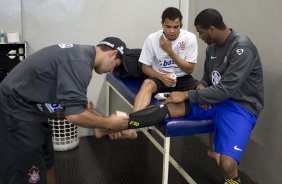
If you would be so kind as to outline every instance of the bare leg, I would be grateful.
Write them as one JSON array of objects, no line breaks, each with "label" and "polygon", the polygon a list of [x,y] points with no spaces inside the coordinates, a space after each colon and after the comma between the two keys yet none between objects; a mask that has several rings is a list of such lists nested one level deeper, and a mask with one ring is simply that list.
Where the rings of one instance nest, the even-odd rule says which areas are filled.
[{"label": "bare leg", "polygon": [[152,95],[157,89],[156,83],[151,80],[146,79],[143,83],[140,90],[139,91],[135,99],[134,105],[133,108],[133,112],[144,109],[145,108],[149,105],[151,101]]},{"label": "bare leg", "polygon": [[[145,108],[149,105],[151,101],[152,95],[157,89],[156,83],[151,80],[147,79],[145,79],[135,99],[134,105],[133,108],[133,112],[144,109]],[[138,135],[135,129],[130,129],[126,130],[123,130],[123,131],[110,134],[109,137],[112,139],[135,139],[139,136]]]},{"label": "bare leg", "polygon": [[213,133],[209,133],[209,141],[210,145],[207,155],[208,153],[208,156],[216,160],[216,161],[219,165],[219,162],[220,154],[216,153],[214,149],[213,137]]},{"label": "bare leg", "polygon": [[111,129],[102,129],[97,128],[93,129],[94,136],[97,138],[102,138],[104,136],[109,134],[113,132]]},{"label": "bare leg", "polygon": [[232,158],[232,157],[222,154],[221,153],[219,161],[219,165],[221,172],[222,172],[225,179],[232,179],[238,177],[238,168],[237,161]]},{"label": "bare leg", "polygon": [[47,184],[56,184],[56,176],[55,169],[54,165],[52,166],[48,169],[47,170]]},{"label": "bare leg", "polygon": [[[102,129],[96,128],[94,129],[93,130],[94,136],[97,138],[101,138],[106,135],[109,135],[107,134],[114,132],[110,129]],[[88,110],[98,116],[103,116],[103,114],[95,110],[94,105],[92,101],[89,101],[88,104]]]},{"label": "bare leg", "polygon": [[185,112],[185,103],[168,103],[170,104],[166,104],[170,113],[170,116],[173,118],[181,117],[185,115],[186,115]]}]

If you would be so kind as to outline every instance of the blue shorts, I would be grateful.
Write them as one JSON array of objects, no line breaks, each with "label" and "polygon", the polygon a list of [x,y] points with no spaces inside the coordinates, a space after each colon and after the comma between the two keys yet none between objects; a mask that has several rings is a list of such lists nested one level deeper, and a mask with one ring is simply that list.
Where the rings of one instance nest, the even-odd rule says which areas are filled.
[{"label": "blue shorts", "polygon": [[240,164],[240,159],[245,148],[247,144],[252,130],[256,124],[257,116],[248,110],[232,100],[228,100],[223,102],[212,105],[212,108],[208,110],[204,110],[194,103],[192,106],[192,113],[189,115],[191,119],[212,119],[214,124],[214,138],[215,152],[222,154],[227,155],[235,159]]},{"label": "blue shorts", "polygon": [[192,89],[194,89],[198,81],[191,76],[193,75],[185,75],[185,76],[177,78],[176,86],[174,87],[169,87],[165,85],[162,81],[154,77],[149,77],[150,80],[154,81],[157,87],[157,91],[154,93],[164,92],[181,91],[186,91]]}]

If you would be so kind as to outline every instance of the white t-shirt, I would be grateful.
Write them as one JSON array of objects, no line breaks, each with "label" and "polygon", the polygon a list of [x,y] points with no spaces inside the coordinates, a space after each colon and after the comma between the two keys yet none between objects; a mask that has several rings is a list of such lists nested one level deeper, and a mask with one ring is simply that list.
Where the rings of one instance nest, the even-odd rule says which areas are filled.
[{"label": "white t-shirt", "polygon": [[[170,58],[167,53],[160,48],[159,43],[160,38],[163,34],[163,30],[161,30],[150,34],[146,39],[143,46],[139,61],[144,64],[148,66],[152,66],[153,69],[161,73],[170,73],[174,72],[178,77],[180,77],[188,74],[184,72],[176,65],[175,61]],[[180,34],[176,40],[172,41],[172,48],[175,53],[183,59],[188,62],[197,63],[198,47],[196,37],[194,33],[189,32],[185,30],[180,30]]]}]

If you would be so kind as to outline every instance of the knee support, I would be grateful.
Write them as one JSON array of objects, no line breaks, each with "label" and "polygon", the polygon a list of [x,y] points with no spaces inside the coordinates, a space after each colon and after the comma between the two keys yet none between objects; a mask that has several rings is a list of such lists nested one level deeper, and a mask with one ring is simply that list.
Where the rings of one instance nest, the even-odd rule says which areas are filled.
[{"label": "knee support", "polygon": [[163,105],[158,105],[152,106],[142,110],[134,112],[129,114],[129,118],[128,129],[133,129],[151,126],[157,124],[166,118],[169,118],[170,116],[169,110],[168,110],[167,106],[162,104]]}]

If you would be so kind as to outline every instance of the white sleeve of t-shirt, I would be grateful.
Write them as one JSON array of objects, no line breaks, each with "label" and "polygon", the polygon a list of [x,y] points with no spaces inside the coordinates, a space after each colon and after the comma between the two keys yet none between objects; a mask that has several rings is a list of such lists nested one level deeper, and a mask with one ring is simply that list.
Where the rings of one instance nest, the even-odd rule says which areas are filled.
[{"label": "white sleeve of t-shirt", "polygon": [[152,63],[155,59],[155,55],[153,51],[152,44],[153,46],[152,40],[150,36],[150,34],[146,39],[143,45],[143,46],[139,59],[140,62],[148,66],[152,66]]},{"label": "white sleeve of t-shirt", "polygon": [[192,33],[190,33],[189,36],[188,45],[187,52],[186,52],[184,60],[185,60],[192,63],[197,63],[198,51],[198,45],[196,37],[196,35]]}]

